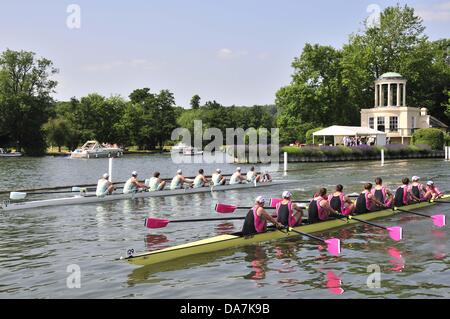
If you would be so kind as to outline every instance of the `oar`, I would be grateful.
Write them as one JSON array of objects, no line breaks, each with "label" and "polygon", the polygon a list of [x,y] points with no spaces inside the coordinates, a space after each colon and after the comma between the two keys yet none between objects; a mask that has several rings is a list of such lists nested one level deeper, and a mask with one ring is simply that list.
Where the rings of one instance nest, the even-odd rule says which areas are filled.
[{"label": "oar", "polygon": [[[215,206],[215,211],[219,213],[224,213],[224,214],[228,213],[232,213],[240,209],[250,209],[254,208],[249,206],[248,207],[244,206],[238,206],[226,204],[218,203]],[[274,207],[268,207],[270,209]]]},{"label": "oar", "polygon": [[89,189],[86,188],[74,187],[72,187],[72,189],[68,191],[47,192],[28,192],[30,193],[24,192],[10,192],[10,196],[9,198],[13,200],[19,200],[24,199],[28,196],[26,195],[33,195],[52,194],[56,194],[74,192],[85,192]]},{"label": "oar", "polygon": [[394,211],[398,211],[412,214],[425,217],[430,218],[433,220],[434,225],[440,228],[445,226],[446,222],[446,216],[442,214],[432,215],[428,215],[420,213],[407,210],[396,207],[393,207]]},{"label": "oar", "polygon": [[340,246],[340,240],[336,238],[324,239],[313,235],[308,233],[301,232],[296,230],[291,227],[285,227],[288,232],[290,231],[304,236],[309,237],[318,241],[320,241],[326,244],[327,246],[327,251],[332,255],[337,256],[339,255],[341,251]]},{"label": "oar", "polygon": [[155,218],[145,218],[145,224],[144,222],[145,227],[150,228],[163,228],[167,226],[167,224],[172,223],[194,222],[209,221],[233,220],[241,220],[245,219],[245,216],[241,216],[239,217],[215,218],[190,219],[174,220],[170,220]]},{"label": "oar", "polygon": [[430,200],[431,203],[439,203],[450,204],[450,201],[445,201],[438,199],[436,200]]},{"label": "oar", "polygon": [[345,218],[349,220],[353,219],[365,224],[366,224],[379,228],[387,230],[391,239],[395,241],[400,241],[402,238],[402,228],[398,226],[387,227],[377,224],[363,220],[353,216],[349,215],[348,216],[340,214],[337,212],[334,214],[340,219],[341,219]]},{"label": "oar", "polygon": [[[146,218],[144,223],[145,227],[153,229],[158,228],[162,228],[166,227],[170,223],[196,222],[207,221],[234,220],[241,220],[246,218],[244,217],[229,217],[227,218],[214,218],[192,219],[172,220],[172,221],[164,219],[154,218]],[[336,238],[331,238],[326,240],[315,236],[310,234],[297,231],[292,228],[288,227],[286,230],[308,237],[312,238],[318,241],[324,242],[327,246],[327,251],[331,254],[335,256],[339,255],[340,251],[340,240]]]}]

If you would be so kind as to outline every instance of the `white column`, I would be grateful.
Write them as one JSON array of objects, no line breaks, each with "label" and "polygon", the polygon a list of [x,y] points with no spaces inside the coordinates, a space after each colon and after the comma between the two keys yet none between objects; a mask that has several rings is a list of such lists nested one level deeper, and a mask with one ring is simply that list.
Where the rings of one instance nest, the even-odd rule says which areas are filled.
[{"label": "white column", "polygon": [[382,148],[381,151],[381,166],[384,166],[384,148]]},{"label": "white column", "polygon": [[397,98],[396,105],[398,108],[400,105],[400,83],[397,83],[397,92],[396,90],[397,94]]},{"label": "white column", "polygon": [[384,106],[384,85],[382,84],[380,84],[380,102],[379,106]]},{"label": "white column", "polygon": [[287,173],[287,164],[288,160],[286,159],[288,159],[287,154],[288,156],[287,152],[284,152],[284,174],[286,177]]},{"label": "white column", "polygon": [[387,106],[391,106],[392,104],[391,88],[391,84],[389,82],[388,84],[388,97]]},{"label": "white column", "polygon": [[374,106],[377,107],[378,107],[378,89],[379,85],[377,84],[375,84],[375,99]]},{"label": "white column", "polygon": [[109,168],[108,172],[109,176],[109,181],[112,182],[112,168],[113,158],[111,158],[113,157],[109,158]]},{"label": "white column", "polygon": [[406,85],[404,82],[403,87],[403,106],[406,106]]}]

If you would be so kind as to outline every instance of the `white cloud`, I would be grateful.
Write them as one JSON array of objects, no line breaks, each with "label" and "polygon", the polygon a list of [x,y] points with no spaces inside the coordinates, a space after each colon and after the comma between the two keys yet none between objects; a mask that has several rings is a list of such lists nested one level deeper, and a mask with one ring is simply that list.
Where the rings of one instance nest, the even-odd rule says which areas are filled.
[{"label": "white cloud", "polygon": [[220,59],[225,59],[223,60],[238,58],[249,55],[247,54],[249,53],[245,50],[242,50],[234,51],[230,49],[226,48],[221,48],[217,53],[217,57]]},{"label": "white cloud", "polygon": [[429,6],[421,6],[416,8],[416,14],[423,18],[425,20],[423,21],[428,21],[445,22],[450,21],[450,1],[449,1]]}]

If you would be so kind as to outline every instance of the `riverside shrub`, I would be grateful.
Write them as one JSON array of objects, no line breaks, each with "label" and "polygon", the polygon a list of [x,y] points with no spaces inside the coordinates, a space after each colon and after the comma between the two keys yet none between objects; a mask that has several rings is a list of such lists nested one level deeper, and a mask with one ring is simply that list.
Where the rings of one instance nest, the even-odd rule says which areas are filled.
[{"label": "riverside shrub", "polygon": [[440,150],[443,148],[444,144],[444,132],[438,129],[434,128],[427,128],[423,129],[419,129],[415,131],[412,137],[412,142],[414,145],[419,144],[425,144],[430,146],[434,150]]}]

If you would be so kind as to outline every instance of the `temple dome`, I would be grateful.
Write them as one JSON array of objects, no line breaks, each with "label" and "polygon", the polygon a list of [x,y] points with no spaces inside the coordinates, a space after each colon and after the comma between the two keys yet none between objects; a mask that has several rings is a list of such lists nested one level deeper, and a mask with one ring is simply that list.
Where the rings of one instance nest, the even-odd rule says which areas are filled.
[{"label": "temple dome", "polygon": [[401,74],[394,72],[389,72],[382,74],[379,79],[386,79],[399,78],[403,78]]}]

